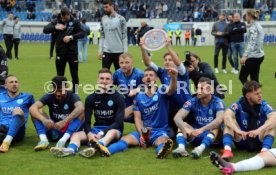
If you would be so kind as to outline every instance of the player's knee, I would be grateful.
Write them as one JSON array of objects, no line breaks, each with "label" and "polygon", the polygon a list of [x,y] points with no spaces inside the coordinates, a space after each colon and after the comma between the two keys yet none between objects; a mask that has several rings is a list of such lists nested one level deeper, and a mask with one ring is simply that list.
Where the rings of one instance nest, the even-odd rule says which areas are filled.
[{"label": "player's knee", "polygon": [[111,130],[107,132],[113,137],[117,136],[118,135],[118,131],[114,129]]}]

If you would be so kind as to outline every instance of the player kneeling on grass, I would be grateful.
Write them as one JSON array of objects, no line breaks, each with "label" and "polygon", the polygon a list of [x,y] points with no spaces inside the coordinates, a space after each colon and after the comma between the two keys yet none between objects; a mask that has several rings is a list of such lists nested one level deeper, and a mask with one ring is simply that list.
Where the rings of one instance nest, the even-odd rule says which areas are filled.
[{"label": "player kneeling on grass", "polygon": [[[187,140],[189,137],[191,145],[197,146],[191,153],[192,157],[196,158],[200,157],[205,148],[211,146],[211,145],[217,137],[220,130],[220,127],[224,119],[222,118],[225,108],[224,102],[219,98],[213,95],[213,89],[212,84],[210,79],[202,76],[199,80],[197,91],[197,96],[189,100],[184,104],[183,108],[179,110],[174,119],[175,123],[179,128],[181,132],[177,134],[176,140],[178,144],[178,148],[173,151],[172,153],[174,157],[183,157],[188,156],[188,152],[185,149],[185,145],[187,144]],[[194,117],[194,124],[190,125],[183,121],[188,115],[191,112]]]},{"label": "player kneeling on grass", "polygon": [[244,84],[242,90],[243,96],[237,102],[233,103],[229,109],[227,109],[224,115],[224,122],[225,124],[223,140],[224,148],[222,158],[228,159],[234,157],[231,148],[233,139],[235,144],[238,149],[245,149],[249,151],[265,151],[271,148],[273,144],[274,140],[274,136],[275,130],[272,128],[264,130],[263,127],[273,125],[268,119],[275,116],[274,110],[268,105],[266,101],[262,100],[261,86],[258,82],[254,81],[249,81]]},{"label": "player kneeling on grass", "polygon": [[[35,151],[38,151],[46,149],[49,147],[49,143],[48,139],[51,141],[59,141],[56,143],[56,147],[63,147],[74,132],[78,131],[81,126],[84,116],[84,108],[79,96],[68,90],[66,77],[62,76],[55,76],[52,81],[54,92],[45,94],[41,99],[31,106],[30,111],[33,121],[35,127],[39,136],[40,140],[37,146],[33,147]],[[46,104],[49,109],[49,117],[42,109]]]},{"label": "player kneeling on grass", "polygon": [[[168,135],[170,131],[168,124],[168,104],[169,96],[173,95],[177,87],[177,70],[172,68],[168,68],[168,72],[171,77],[171,81],[170,86],[163,86],[160,88],[156,87],[156,82],[158,78],[156,72],[151,68],[147,68],[144,72],[143,82],[145,83],[144,90],[142,87],[140,92],[138,92],[134,100],[134,108],[133,106],[135,124],[137,131],[133,132],[128,135],[124,136],[121,140],[109,146],[107,149],[110,154],[114,154],[123,151],[127,150],[131,146],[137,146],[139,145],[144,147],[146,143],[158,147],[156,149],[156,158],[165,158],[171,151],[173,146],[173,142]],[[146,141],[142,135],[142,129],[147,127],[151,128],[150,136],[149,137],[148,143],[144,142]]]},{"label": "player kneeling on grass", "polygon": [[[85,119],[84,130],[73,134],[70,143],[67,148],[52,148],[51,151],[54,156],[59,157],[63,157],[75,154],[78,150],[82,142],[89,142],[90,147],[80,151],[80,155],[84,157],[89,158],[93,156],[96,150],[100,152],[104,156],[109,156],[110,154],[106,147],[111,142],[119,140],[123,132],[123,127],[125,104],[123,95],[119,94],[116,90],[112,89],[113,82],[112,77],[112,73],[106,68],[104,68],[99,71],[98,77],[98,81],[99,89],[95,92],[87,97],[85,103]],[[91,130],[91,117],[94,112],[95,120],[94,126]]]},{"label": "player kneeling on grass", "polygon": [[13,75],[9,75],[5,80],[5,88],[8,90],[4,93],[0,93],[0,143],[2,143],[0,147],[0,152],[4,153],[8,151],[10,146],[12,142],[17,142],[22,141],[25,135],[25,131],[28,119],[29,107],[34,103],[34,99],[32,95],[27,93],[23,93],[19,91],[19,83],[17,78]]}]

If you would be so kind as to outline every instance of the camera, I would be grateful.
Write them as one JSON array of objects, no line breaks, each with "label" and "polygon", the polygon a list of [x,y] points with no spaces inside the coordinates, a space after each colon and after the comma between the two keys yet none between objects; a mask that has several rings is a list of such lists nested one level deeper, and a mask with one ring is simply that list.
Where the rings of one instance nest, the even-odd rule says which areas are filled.
[{"label": "camera", "polygon": [[185,67],[190,67],[192,64],[190,60],[189,62],[191,55],[190,51],[186,51],[185,54],[185,59],[186,59],[183,63]]},{"label": "camera", "polygon": [[183,63],[185,67],[189,67],[193,65],[192,64],[190,61],[186,60],[183,62]]}]

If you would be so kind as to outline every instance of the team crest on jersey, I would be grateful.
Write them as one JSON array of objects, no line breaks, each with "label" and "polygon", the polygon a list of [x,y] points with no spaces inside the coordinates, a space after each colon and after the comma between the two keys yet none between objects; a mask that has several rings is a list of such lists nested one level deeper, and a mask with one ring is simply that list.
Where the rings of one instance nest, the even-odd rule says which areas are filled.
[{"label": "team crest on jersey", "polygon": [[187,107],[191,105],[192,104],[188,101],[187,100],[184,104],[184,107]]},{"label": "team crest on jersey", "polygon": [[231,107],[234,111],[238,109],[238,106],[235,102]]},{"label": "team crest on jersey", "polygon": [[156,95],[153,96],[153,101],[158,101],[158,96]]},{"label": "team crest on jersey", "polygon": [[107,104],[109,105],[107,106],[111,106],[110,107],[114,105],[112,104],[114,104],[112,100],[109,100]]},{"label": "team crest on jersey", "polygon": [[209,109],[209,115],[213,115],[213,110],[211,109]]},{"label": "team crest on jersey", "polygon": [[23,103],[23,99],[18,99],[17,102],[18,104],[22,104]]},{"label": "team crest on jersey", "polygon": [[68,110],[69,108],[68,104],[65,104],[64,106],[64,110]]}]

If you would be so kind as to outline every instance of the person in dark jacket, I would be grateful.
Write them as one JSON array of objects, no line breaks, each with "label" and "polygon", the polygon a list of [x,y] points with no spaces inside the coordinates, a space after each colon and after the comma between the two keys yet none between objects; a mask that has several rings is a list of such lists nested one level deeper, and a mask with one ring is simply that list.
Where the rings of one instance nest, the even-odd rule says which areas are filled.
[{"label": "person in dark jacket", "polygon": [[[186,59],[184,63],[185,66],[189,73],[189,77],[193,82],[196,88],[201,77],[205,77],[210,78],[213,82],[216,89],[214,93],[214,95],[215,95],[220,98],[223,99],[224,97],[225,90],[222,90],[218,88],[216,88],[220,86],[216,77],[210,65],[206,62],[201,62],[201,61],[200,57],[196,54],[189,51],[186,51]],[[217,90],[221,90],[221,92],[219,91]]]},{"label": "person in dark jacket", "polygon": [[234,21],[229,27],[229,33],[231,46],[234,57],[234,65],[235,71],[232,73],[237,74],[239,73],[239,61],[238,56],[239,54],[240,58],[243,56],[244,50],[244,33],[246,33],[246,25],[245,23],[240,21],[240,15],[239,13],[235,13],[234,16]]},{"label": "person in dark jacket", "polygon": [[78,73],[78,46],[77,48],[78,39],[83,38],[85,34],[83,30],[81,28],[80,22],[72,17],[70,13],[70,11],[67,7],[63,7],[61,10],[60,14],[58,14],[57,19],[54,20],[50,23],[44,27],[43,32],[47,34],[50,33],[55,33],[56,41],[56,67],[57,75],[63,76],[65,72],[66,65],[67,61],[69,63],[70,71],[72,79],[73,87],[73,89],[74,93],[76,89],[79,82]]},{"label": "person in dark jacket", "polygon": [[227,73],[226,68],[227,57],[228,45],[228,25],[225,21],[225,14],[223,13],[222,12],[219,16],[219,21],[215,22],[213,25],[211,33],[215,38],[215,48],[214,59],[214,63],[215,73],[219,73],[218,66],[218,59],[220,50],[222,49],[222,58],[223,56],[222,63],[222,71],[225,75]]},{"label": "person in dark jacket", "polygon": [[142,21],[141,23],[141,27],[139,31],[138,32],[138,42],[136,43],[140,43],[140,38],[142,38],[144,34],[150,30],[151,30],[151,29],[145,21]]},{"label": "person in dark jacket", "polygon": [[5,52],[1,45],[0,46],[0,64],[1,62],[0,67],[0,93],[5,92],[6,92],[6,90],[4,86],[5,82],[5,80],[8,74],[8,70],[7,57]]}]

